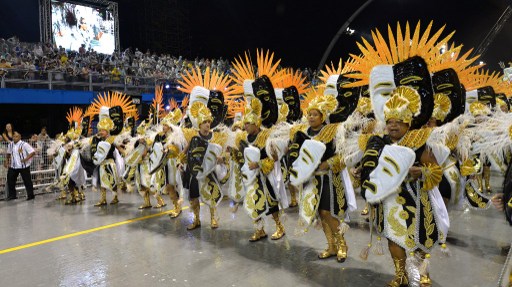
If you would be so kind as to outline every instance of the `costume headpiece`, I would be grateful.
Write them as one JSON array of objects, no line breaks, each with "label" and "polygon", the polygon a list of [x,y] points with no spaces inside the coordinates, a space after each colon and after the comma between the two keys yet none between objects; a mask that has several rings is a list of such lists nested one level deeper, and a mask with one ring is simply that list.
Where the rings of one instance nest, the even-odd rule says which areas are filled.
[{"label": "costume headpiece", "polygon": [[[280,89],[275,88],[276,95],[281,94],[284,103],[288,106],[288,110],[287,115],[285,115],[287,122],[292,123],[298,120],[302,117],[302,114],[300,106],[300,95],[305,93],[307,91],[308,85],[305,78],[299,70],[294,72],[290,69],[287,69],[285,75],[279,83]],[[281,107],[279,113],[280,111],[280,117],[284,116],[284,112],[286,108]]]},{"label": "costume headpiece", "polygon": [[362,97],[359,97],[358,103],[356,109],[356,111],[360,113],[361,115],[365,116],[369,115],[373,111],[370,98],[361,96]]},{"label": "costume headpiece", "polygon": [[255,97],[261,101],[262,105],[262,111],[261,115],[262,119],[262,125],[268,128],[272,127],[278,121],[278,105],[274,89],[274,85],[281,80],[286,70],[277,71],[280,61],[279,59],[274,63],[273,59],[275,54],[268,51],[265,54],[262,48],[261,50],[257,50],[257,62],[258,76],[252,84]]},{"label": "costume headpiece", "polygon": [[465,79],[463,83],[467,91],[466,94],[466,102],[471,103],[475,101],[478,101],[488,105],[492,108],[496,106],[496,97],[494,87],[500,87],[501,78],[500,74],[496,72],[492,72],[492,73],[488,70],[483,70],[481,69],[469,75]]},{"label": "costume headpiece", "polygon": [[82,119],[83,113],[82,109],[78,107],[74,107],[70,108],[66,115],[66,118],[69,124],[69,128],[71,129],[72,128],[74,129],[79,127],[78,125],[80,124]]},{"label": "costume headpiece", "polygon": [[69,139],[74,140],[80,137],[82,130],[81,124],[83,112],[81,108],[77,107],[72,107],[68,112],[66,116],[66,118],[69,124],[69,128],[67,133],[66,135]]},{"label": "costume headpiece", "polygon": [[178,125],[183,117],[181,109],[177,108],[172,110],[162,119],[161,124],[164,125],[170,126],[171,124],[174,125]]},{"label": "costume headpiece", "polygon": [[[109,118],[114,123],[114,127],[108,131],[113,135],[117,135],[122,131],[124,119],[124,115],[130,115],[136,113],[136,106],[132,102],[131,98],[124,94],[117,92],[108,92],[98,96],[91,104],[90,109],[88,109],[89,113],[85,116],[92,115],[98,115],[100,121],[104,118]],[[99,122],[98,127],[99,129]]]},{"label": "costume headpiece", "polygon": [[315,88],[311,87],[307,93],[305,98],[308,102],[305,111],[306,114],[312,110],[316,110],[320,112],[322,116],[322,122],[324,122],[328,119],[330,114],[336,109],[337,105],[337,101],[335,97],[329,94],[327,95],[324,94],[324,88],[322,87]]},{"label": "costume headpiece", "polygon": [[109,131],[109,132],[115,128],[114,122],[108,117],[104,117],[98,122],[97,127],[98,130],[105,130]]},{"label": "costume headpiece", "polygon": [[163,85],[159,85],[155,87],[155,94],[151,105],[153,112],[153,124],[157,124],[156,120],[165,116],[165,111],[163,101]]},{"label": "costume headpiece", "polygon": [[[352,67],[346,64],[344,66],[342,63],[342,59],[340,58],[336,69],[331,61],[330,66],[326,64],[324,70],[320,71],[321,75],[319,78],[324,83],[325,87],[324,94],[330,94],[337,96],[338,94],[337,86],[338,81],[338,77],[342,74],[348,73],[353,71]],[[348,61],[355,61],[352,59]]]},{"label": "costume headpiece", "polygon": [[444,122],[447,116],[450,112],[452,108],[452,103],[450,99],[446,94],[442,93],[438,93],[434,95],[434,109],[432,115],[432,117],[439,121]]},{"label": "costume headpiece", "polygon": [[205,71],[203,76],[199,67],[197,67],[190,73],[186,70],[182,81],[178,81],[182,86],[178,88],[179,90],[190,94],[189,105],[193,105],[196,101],[202,103],[211,110],[210,115],[213,115],[211,127],[214,127],[223,121],[227,112],[227,108],[224,103],[224,98],[232,94],[233,94],[233,89],[230,85],[231,81],[227,75],[224,75],[215,70],[212,72],[208,66]]},{"label": "costume headpiece", "polygon": [[278,105],[275,92],[274,87],[284,76],[286,70],[277,70],[281,60],[274,61],[274,54],[269,51],[257,50],[257,76],[247,52],[245,55],[245,62],[240,56],[233,64],[233,77],[235,94],[239,94],[243,91],[247,104],[251,102],[254,96],[262,102],[262,124],[266,127],[270,127],[275,124],[278,118]]},{"label": "costume headpiece", "polygon": [[506,111],[509,112],[510,110],[510,104],[508,99],[504,93],[499,93],[501,94],[496,94],[496,104],[497,108],[502,109],[502,107],[506,107]]},{"label": "costume headpiece", "polygon": [[450,122],[459,115],[463,114],[465,110],[466,94],[464,89],[459,79],[465,79],[480,67],[482,65],[469,66],[477,60],[479,56],[467,59],[472,52],[472,49],[460,56],[462,45],[456,47],[453,43],[450,48],[443,52],[439,50],[434,57],[432,62],[429,67],[431,72],[433,72],[432,79],[433,89],[436,94],[441,93],[448,97],[451,103],[450,109],[442,122],[445,123]]},{"label": "costume headpiece", "polygon": [[354,63],[352,58],[343,65],[341,58],[336,69],[331,62],[331,66],[325,65],[325,71],[321,71],[322,76],[320,78],[324,83],[325,87],[324,94],[327,95],[329,94],[335,96],[338,102],[337,109],[329,116],[330,123],[343,122],[349,117],[355,109],[357,105],[361,87],[355,86],[347,88],[346,85],[357,81],[355,79],[347,77],[346,74],[353,73],[353,68],[347,63]]},{"label": "costume headpiece", "polygon": [[490,108],[485,104],[483,102],[475,101],[476,102],[472,102],[469,106],[469,110],[471,114],[475,117],[480,116],[484,116],[490,114],[491,112]]},{"label": "costume headpiece", "polygon": [[199,125],[206,121],[212,121],[213,119],[212,114],[208,107],[201,102],[197,101],[192,104],[190,108],[190,115],[192,123],[193,124],[195,128],[199,128]]},{"label": "costume headpiece", "polygon": [[245,110],[246,104],[245,100],[243,96],[239,96],[241,97],[230,97],[226,102],[228,109],[227,114],[227,118],[231,118],[235,121],[237,121],[241,120],[244,114]]},{"label": "costume headpiece", "polygon": [[376,118],[384,121],[383,107],[393,89],[398,86],[408,85],[415,88],[420,96],[422,104],[420,114],[416,116],[411,124],[411,129],[420,128],[430,119],[434,105],[432,85],[428,64],[432,62],[439,50],[452,37],[453,32],[444,38],[440,39],[444,26],[430,37],[432,22],[428,25],[426,30],[420,35],[420,23],[419,21],[412,35],[408,22],[403,33],[400,24],[397,24],[396,37],[389,25],[387,42],[378,29],[372,32],[373,45],[363,38],[363,44],[357,44],[362,52],[362,56],[351,55],[355,60],[354,64],[351,64],[352,68],[358,72],[348,76],[360,80],[347,86],[358,86],[369,84],[370,93]]},{"label": "costume headpiece", "polygon": [[392,93],[391,97],[385,104],[384,109],[384,113],[385,121],[392,119],[400,120],[406,123],[410,124],[412,121],[414,116],[418,115],[421,109],[421,100],[420,96],[417,91],[413,88],[405,86],[401,86],[396,88]]},{"label": "costume headpiece", "polygon": [[247,123],[254,124],[258,127],[260,127],[262,122],[261,118],[262,106],[261,102],[257,99],[253,98],[245,110],[245,114],[243,120],[243,124]]},{"label": "costume headpiece", "polygon": [[255,70],[251,61],[249,53],[245,51],[245,60],[240,56],[233,61],[231,71],[233,75],[230,76],[234,83],[233,88],[233,94],[239,95],[243,95],[247,97],[254,97],[254,92],[252,89],[252,83],[256,78]]}]

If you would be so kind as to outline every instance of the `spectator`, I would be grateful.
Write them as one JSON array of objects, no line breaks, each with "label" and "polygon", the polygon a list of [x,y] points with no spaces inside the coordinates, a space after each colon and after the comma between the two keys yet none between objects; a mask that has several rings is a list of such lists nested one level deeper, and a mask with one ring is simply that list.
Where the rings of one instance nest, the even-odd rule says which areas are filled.
[{"label": "spectator", "polygon": [[5,130],[2,135],[3,140],[6,141],[11,142],[13,139],[13,130],[12,125],[11,123],[7,123],[5,129]]},{"label": "spectator", "polygon": [[[37,134],[33,134],[28,142],[30,146],[32,146],[35,151],[35,154],[33,158],[31,166],[31,170],[35,171],[44,169],[43,168],[42,162],[43,164],[43,144],[39,139],[38,135]],[[37,176],[36,184],[37,184],[41,177],[39,173]]]},{"label": "spectator", "polygon": [[44,142],[49,140],[50,139],[48,133],[47,135],[47,130],[46,126],[43,126],[41,129],[40,134],[38,136],[39,141]]},{"label": "spectator", "polygon": [[35,154],[34,149],[27,143],[21,140],[21,135],[15,131],[13,133],[13,141],[9,143],[7,156],[7,160],[4,164],[6,168],[8,167],[7,181],[8,191],[7,200],[12,200],[17,198],[17,195],[15,187],[18,175],[21,174],[23,182],[25,186],[27,194],[27,200],[33,200],[34,198],[33,186],[31,178],[30,167],[32,160],[32,158]]},{"label": "spectator", "polygon": [[120,77],[121,73],[117,67],[114,67],[111,72],[112,81],[115,81],[116,82],[120,80]]},{"label": "spectator", "polygon": [[0,60],[0,68],[11,68],[11,64],[7,62],[4,56],[2,56]]}]

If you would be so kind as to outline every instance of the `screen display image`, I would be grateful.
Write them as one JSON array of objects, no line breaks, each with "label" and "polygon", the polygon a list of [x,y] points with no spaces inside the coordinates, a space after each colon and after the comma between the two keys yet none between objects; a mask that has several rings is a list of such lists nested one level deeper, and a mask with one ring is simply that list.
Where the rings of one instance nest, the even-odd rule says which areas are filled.
[{"label": "screen display image", "polygon": [[78,51],[82,45],[87,51],[90,48],[98,53],[111,54],[115,49],[114,17],[110,11],[61,1],[52,1],[52,36],[57,46],[61,46],[66,49]]}]

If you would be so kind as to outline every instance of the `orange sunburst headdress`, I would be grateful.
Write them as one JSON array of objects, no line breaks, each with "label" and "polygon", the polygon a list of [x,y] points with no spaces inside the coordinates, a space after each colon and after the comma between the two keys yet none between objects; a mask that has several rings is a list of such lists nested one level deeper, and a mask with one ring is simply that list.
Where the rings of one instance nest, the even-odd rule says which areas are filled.
[{"label": "orange sunburst headdress", "polygon": [[182,86],[177,89],[190,95],[190,97],[186,103],[187,105],[199,101],[206,105],[208,104],[208,100],[210,95],[210,91],[217,91],[221,92],[226,96],[232,95],[234,91],[230,84],[231,84],[231,80],[228,75],[221,73],[216,70],[211,71],[209,67],[205,69],[204,76],[199,67],[197,67],[191,71],[193,72],[186,71],[182,79],[177,82]]},{"label": "orange sunburst headdress", "polygon": [[245,60],[240,56],[233,61],[231,70],[232,74],[231,78],[234,83],[233,88],[233,93],[237,95],[247,94],[253,95],[252,88],[252,82],[255,80],[256,76],[254,67],[250,59],[250,55],[248,52],[244,52]]},{"label": "orange sunburst headdress", "polygon": [[155,95],[152,101],[151,108],[152,106],[153,110],[158,117],[159,118],[161,118],[165,116],[165,111],[163,101],[163,85],[160,85],[155,87]]},{"label": "orange sunburst headdress", "polygon": [[[195,67],[197,68],[193,68],[191,72],[187,71],[182,75],[182,80],[178,80],[178,82],[181,86],[177,89],[190,95],[189,101],[191,105],[192,104],[197,101],[201,102],[205,105],[207,105],[210,92],[205,86],[205,81],[203,77],[202,73],[199,67]],[[209,75],[209,68],[207,68],[208,73]],[[206,76],[206,70],[205,73]]]},{"label": "orange sunburst headdress", "polygon": [[348,64],[355,72],[351,77],[360,80],[349,85],[354,86],[360,86],[369,84],[370,75],[374,67],[378,65],[393,65],[404,61],[415,56],[421,57],[430,65],[435,58],[436,54],[453,36],[454,32],[441,39],[440,37],[446,26],[441,28],[430,37],[433,22],[431,21],[422,35],[420,29],[420,22],[419,20],[412,35],[408,21],[406,24],[404,34],[399,22],[397,24],[396,35],[388,24],[388,40],[386,41],[378,29],[371,32],[374,45],[370,44],[366,39],[362,38],[362,44],[358,42],[357,44],[362,54],[358,55],[350,54],[354,61]]},{"label": "orange sunburst headdress", "polygon": [[274,64],[274,53],[269,50],[265,53],[264,53],[263,49],[259,49],[261,50],[257,50],[257,61],[258,77],[266,76],[270,79],[272,83],[275,83],[281,80],[281,79],[285,74],[285,70],[279,70],[278,68],[281,61],[279,58]]},{"label": "orange sunburst headdress", "polygon": [[456,46],[452,43],[448,49],[444,47],[435,53],[434,57],[430,62],[430,71],[433,72],[432,79],[433,90],[436,95],[434,97],[434,107],[432,117],[443,123],[450,122],[458,116],[464,113],[464,103],[466,96],[465,92],[461,85],[462,79],[467,79],[472,73],[478,69],[481,65],[469,66],[479,57],[468,58],[473,49],[471,49],[461,56],[462,45]]},{"label": "orange sunburst headdress", "polygon": [[70,108],[66,115],[66,118],[69,124],[70,128],[77,128],[81,121],[82,120],[83,112],[81,108],[75,106],[75,107]]},{"label": "orange sunburst headdress", "polygon": [[493,107],[496,105],[496,94],[494,89],[497,88],[499,91],[500,84],[502,80],[502,75],[497,72],[491,72],[487,70],[480,69],[471,74],[462,81],[466,89],[466,102],[470,104],[476,101],[478,101]]},{"label": "orange sunburst headdress", "polygon": [[236,122],[241,121],[244,115],[246,105],[244,97],[240,97],[236,98],[233,97],[226,101],[227,106],[228,104],[228,109],[226,117],[228,118],[232,118],[234,122]]},{"label": "orange sunburst headdress", "polygon": [[337,68],[336,69],[331,61],[330,66],[326,64],[324,70],[320,71],[322,75],[319,77],[324,84],[326,88],[325,89],[325,94],[331,94],[335,96],[338,94],[337,89],[337,82],[340,75],[343,74],[348,73],[353,71],[352,66],[355,60],[353,59],[349,59],[344,66],[340,57]]},{"label": "orange sunburst headdress", "polygon": [[72,140],[75,140],[80,137],[82,130],[81,124],[83,113],[82,109],[78,107],[71,107],[66,115],[66,118],[69,124],[69,128],[66,134],[67,137]]},{"label": "orange sunburst headdress", "polygon": [[433,22],[430,22],[425,31],[421,34],[421,26],[419,21],[412,34],[408,21],[405,26],[405,32],[402,32],[402,28],[398,22],[395,34],[388,24],[388,40],[384,38],[378,29],[372,32],[373,45],[363,38],[363,43],[357,43],[362,55],[358,56],[351,54],[355,61],[350,66],[357,72],[345,75],[358,81],[345,85],[345,87],[355,87],[368,84],[375,116],[379,121],[385,121],[384,106],[392,92],[397,86],[411,86],[415,88],[420,96],[422,104],[420,113],[413,117],[411,124],[411,129],[420,128],[427,123],[431,116],[434,108],[434,95],[429,67],[434,64],[439,51],[453,36],[454,32],[441,39],[441,35],[445,29],[445,25],[431,35]]},{"label": "orange sunburst headdress", "polygon": [[124,115],[132,114],[137,112],[136,106],[132,102],[131,98],[123,93],[117,92],[108,92],[103,94],[99,94],[97,98],[92,102],[88,109],[88,114],[85,116],[95,115],[99,115],[101,119],[104,115],[108,116],[108,109],[116,106],[120,106],[122,110]]},{"label": "orange sunburst headdress", "polygon": [[502,75],[498,72],[492,72],[488,70],[480,69],[467,76],[462,82],[465,87],[467,91],[475,90],[486,86],[499,87],[502,80]]},{"label": "orange sunburst headdress", "polygon": [[[283,77],[277,82],[275,90],[277,102],[281,106],[279,109],[280,119],[277,121],[281,121],[285,120],[290,123],[294,122],[300,119],[302,115],[300,103],[300,95],[307,93],[309,84],[307,83],[305,78],[300,71],[294,71],[291,69],[286,69]],[[282,105],[286,103],[286,108]]]},{"label": "orange sunburst headdress", "polygon": [[447,69],[453,69],[457,74],[460,79],[464,78],[478,69],[483,66],[482,64],[476,65],[471,65],[480,57],[479,55],[469,58],[474,49],[469,50],[461,56],[462,45],[456,46],[453,42],[450,47],[443,51],[445,49],[434,50],[432,57],[429,61],[429,70],[434,73]]},{"label": "orange sunburst headdress", "polygon": [[310,84],[306,82],[307,80],[305,76],[304,77],[301,71],[297,70],[294,73],[293,69],[285,69],[285,72],[278,85],[279,86],[283,87],[285,89],[292,86],[296,88],[299,95],[300,94],[305,94],[308,89],[309,85]]},{"label": "orange sunburst headdress", "polygon": [[496,93],[499,94],[503,94],[507,96],[505,97],[511,97],[512,95],[512,82],[502,80],[498,83],[497,87],[494,87]]},{"label": "orange sunburst headdress", "polygon": [[269,50],[265,53],[263,49],[257,49],[256,54],[257,54],[256,69],[253,64],[250,57],[250,53],[246,52],[244,53],[245,59],[240,56],[232,62],[232,74],[231,78],[234,82],[233,89],[233,93],[238,95],[243,94],[248,97],[252,97],[255,96],[252,85],[256,78],[263,76],[267,76],[274,85],[281,81],[285,74],[285,70],[279,70],[278,68],[281,61],[280,59],[274,62],[274,53]]},{"label": "orange sunburst headdress", "polygon": [[[132,102],[131,97],[119,92],[109,92],[102,95],[100,93],[97,98],[91,103],[89,112],[91,116],[98,115],[99,119],[97,126],[98,129],[110,131],[111,135],[117,135],[123,130],[123,120],[126,115],[132,115],[137,112],[136,106]],[[110,111],[113,108],[115,111],[111,116]]]},{"label": "orange sunburst headdress", "polygon": [[[202,103],[213,115],[212,127],[214,127],[223,121],[225,116],[224,109],[225,98],[229,97],[233,92],[233,88],[230,86],[231,80],[228,76],[215,70],[211,71],[209,67],[205,69],[204,76],[202,73],[198,66],[190,72],[186,71],[183,76],[183,80],[178,82],[182,85],[179,90],[190,94],[189,102],[186,104],[191,106],[187,111],[187,115],[191,117],[196,117],[190,113],[190,108],[197,102]],[[197,120],[191,118],[193,123]],[[196,105],[196,111],[198,110]]]}]

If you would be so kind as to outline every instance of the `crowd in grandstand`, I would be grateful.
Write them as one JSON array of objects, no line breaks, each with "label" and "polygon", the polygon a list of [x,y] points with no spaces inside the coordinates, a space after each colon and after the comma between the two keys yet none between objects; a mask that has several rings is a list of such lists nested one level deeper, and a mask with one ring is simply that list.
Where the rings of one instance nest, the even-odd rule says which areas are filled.
[{"label": "crowd in grandstand", "polygon": [[[63,72],[69,75],[86,79],[91,74],[110,76],[115,80],[119,80],[124,77],[149,78],[165,79],[172,81],[179,80],[182,73],[186,70],[190,70],[194,67],[200,67],[203,71],[208,67],[223,72],[230,73],[230,64],[228,60],[221,58],[217,59],[197,58],[193,60],[185,59],[181,56],[175,56],[167,54],[158,55],[148,50],[144,53],[137,48],[128,48],[121,52],[115,51],[112,55],[100,54],[83,46],[77,51],[67,51],[63,48],[54,46],[48,43],[34,43],[20,42],[16,36],[8,39],[0,38],[0,69],[16,69],[30,71],[25,76],[32,78],[38,76],[32,72],[44,71]],[[315,78],[316,73],[307,68],[303,70],[303,74],[307,79]]]}]

